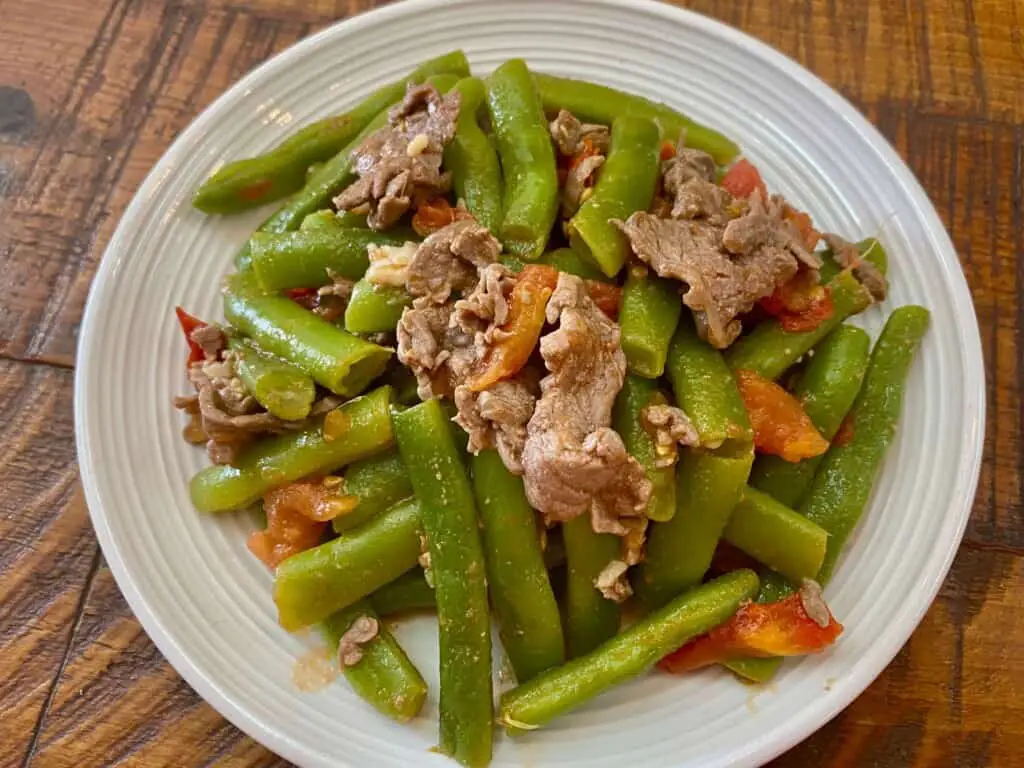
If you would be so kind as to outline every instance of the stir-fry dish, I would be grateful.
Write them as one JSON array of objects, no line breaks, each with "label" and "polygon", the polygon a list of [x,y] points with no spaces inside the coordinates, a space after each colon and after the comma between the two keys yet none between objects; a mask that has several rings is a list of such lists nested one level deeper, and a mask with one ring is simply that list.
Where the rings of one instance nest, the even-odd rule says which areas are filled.
[{"label": "stir-fry dish", "polygon": [[[660,103],[598,85],[530,71],[522,60],[510,60],[481,80],[458,50],[424,63],[401,81],[380,88],[347,113],[312,124],[264,155],[222,166],[194,195],[203,212],[228,214],[284,199],[241,249],[223,291],[225,323],[204,322],[178,310],[188,344],[187,376],[195,392],[175,403],[190,419],[184,437],[206,449],[212,464],[191,480],[192,503],[203,513],[262,507],[266,522],[248,538],[248,550],[274,572],[273,601],[285,630],[320,626],[352,690],[381,712],[402,722],[419,714],[428,689],[383,620],[411,610],[437,611],[440,650],[440,749],[466,766],[488,764],[495,724],[520,735],[655,667],[675,675],[718,664],[749,682],[769,681],[784,657],[822,652],[843,632],[821,594],[862,512],[898,421],[907,371],[930,319],[927,310],[913,305],[892,310],[873,348],[866,332],[845,322],[886,299],[886,253],[876,238],[853,242],[817,229],[811,216],[772,192],[731,141]],[[490,626],[493,617],[512,676],[495,701]]]}]

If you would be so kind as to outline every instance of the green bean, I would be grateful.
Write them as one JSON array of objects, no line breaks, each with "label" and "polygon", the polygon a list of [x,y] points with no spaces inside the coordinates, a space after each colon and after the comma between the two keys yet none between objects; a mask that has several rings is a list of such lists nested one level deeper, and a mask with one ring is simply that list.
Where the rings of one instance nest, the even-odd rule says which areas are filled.
[{"label": "green bean", "polygon": [[482,226],[495,233],[499,231],[502,214],[502,178],[497,153],[478,123],[478,113],[488,97],[484,82],[474,76],[459,81],[454,88],[462,97],[454,139],[445,147],[443,160],[445,168],[452,172],[452,185],[457,196]]},{"label": "green bean", "polygon": [[363,278],[355,284],[344,315],[344,322],[346,330],[352,333],[365,333],[394,332],[405,308],[411,305],[413,299],[402,286],[378,285]]},{"label": "green bean", "polygon": [[[835,436],[843,419],[855,400],[866,370],[870,348],[870,339],[867,333],[853,326],[840,325],[815,348],[813,354],[792,392],[801,402],[808,416],[825,439],[830,440]],[[797,462],[788,462],[777,456],[763,455],[757,458],[751,473],[750,484],[790,507],[798,507],[810,485],[823,457],[816,457]]]},{"label": "green bean", "polygon": [[248,391],[272,415],[285,420],[301,420],[309,415],[315,396],[315,385],[311,377],[295,366],[283,360],[262,352],[251,341],[237,338],[229,341],[229,347],[235,356],[237,373]]},{"label": "green bean", "polygon": [[462,51],[454,51],[423,63],[406,77],[376,90],[346,114],[330,117],[307,126],[263,155],[229,163],[204,182],[194,196],[192,205],[207,213],[234,213],[282,198],[303,188],[309,165],[334,157],[352,143],[376,115],[404,97],[407,82],[419,83],[431,75],[446,73],[465,77],[469,71],[468,64]]},{"label": "green bean", "polygon": [[692,319],[686,316],[679,324],[669,348],[667,365],[668,373],[677,403],[691,419],[699,435],[701,448],[709,449],[749,444],[752,440],[752,432],[747,412],[732,373],[726,365],[720,352],[698,337]]},{"label": "green bean", "polygon": [[438,400],[431,400],[394,415],[393,419],[398,445],[422,509],[438,612],[441,686],[440,695],[440,749],[466,766],[482,766],[489,762],[492,749],[492,723],[493,711],[490,632],[484,560],[473,494],[445,412]]},{"label": "green bean", "polygon": [[330,651],[336,655],[341,639],[357,620],[367,618],[377,623],[376,636],[360,646],[361,658],[354,664],[347,666],[342,662],[342,671],[351,687],[358,695],[381,713],[399,722],[407,722],[419,714],[426,699],[427,685],[418,671],[399,644],[380,620],[369,601],[361,600],[324,620],[321,628]]},{"label": "green bean", "polygon": [[891,314],[873,350],[862,388],[848,417],[852,435],[847,443],[835,444],[828,450],[800,511],[810,520],[824,527],[829,533],[827,552],[818,580],[823,583],[829,580],[842,547],[866,508],[874,481],[885,454],[895,437],[896,428],[902,406],[904,385],[916,349],[929,324],[930,317],[927,308],[905,305]]},{"label": "green bean", "polygon": [[547,125],[535,87],[526,64],[519,58],[503,63],[488,79],[490,112],[504,175],[504,215],[499,236],[508,251],[528,261],[536,260],[543,252],[556,217],[558,206],[558,182],[554,152]]},{"label": "green bean", "polygon": [[732,511],[722,536],[725,540],[792,581],[796,583],[816,577],[824,558],[828,533],[822,528],[766,494],[748,486],[743,491],[742,498]]},{"label": "green bean", "polygon": [[558,605],[553,594],[540,545],[535,513],[526,498],[522,480],[509,472],[495,450],[489,448],[470,458],[476,503],[479,509],[488,588],[503,645],[519,683],[525,682],[547,669],[564,663],[565,647]]},{"label": "green bean", "polygon": [[411,499],[398,504],[359,528],[344,533],[336,538],[287,558],[275,570],[274,597],[280,625],[291,632],[322,620],[382,587],[415,566],[420,554],[422,525],[420,504]]},{"label": "green bean", "polygon": [[[276,233],[296,230],[307,215],[330,206],[332,198],[358,178],[351,164],[351,155],[367,137],[388,124],[389,107],[380,111],[346,147],[329,159],[289,201],[262,224],[258,231]],[[461,69],[455,74],[435,74],[426,79],[443,93],[451,89],[461,76],[468,74],[468,70]]]},{"label": "green bean", "polygon": [[573,660],[505,693],[499,704],[499,722],[513,733],[540,728],[558,716],[585,703],[599,694],[648,670],[660,659],[692,639],[727,621],[757,590],[758,578],[751,570],[738,570],[697,587],[634,624],[620,634],[588,654]]},{"label": "green bean", "polygon": [[676,513],[670,521],[652,525],[648,536],[646,560],[640,567],[634,580],[634,586],[642,601],[649,607],[660,607],[679,594],[700,582],[710,565],[715,549],[732,511],[741,498],[753,458],[752,448],[748,446],[732,455],[690,450],[683,451],[676,473]]},{"label": "green bean", "polygon": [[[358,214],[347,211],[334,212],[330,209],[316,211],[304,217],[298,229],[300,231],[334,231],[346,229],[368,229],[367,218],[366,214]],[[394,229],[390,231],[394,234]]]},{"label": "green bean", "polygon": [[[894,436],[901,409],[905,382],[917,346],[929,324],[929,311],[921,307],[907,306],[895,310],[889,318],[873,351],[862,388],[849,415],[852,435],[848,442],[830,447],[799,511],[806,519],[826,530],[828,537],[824,560],[816,580],[824,586],[830,579],[840,552],[866,507],[877,472]],[[782,659],[744,659],[726,665],[738,674],[756,682],[767,682],[778,668]],[[766,576],[759,601],[768,602],[784,598],[794,589],[780,574]]]},{"label": "green bean", "polygon": [[433,610],[437,607],[434,590],[427,582],[422,568],[416,567],[376,590],[371,596],[372,605],[379,614],[386,617],[417,610]]},{"label": "green bean", "polygon": [[534,76],[545,111],[552,113],[565,108],[582,121],[611,125],[617,116],[630,115],[651,119],[658,125],[662,139],[676,142],[684,131],[687,146],[702,150],[712,155],[719,165],[727,165],[738,155],[739,149],[736,144],[721,134],[695,122],[666,105],[608,87],[584,81],[538,73]]},{"label": "green bean", "polygon": [[412,496],[412,487],[405,467],[396,449],[352,463],[345,471],[343,489],[345,495],[355,497],[357,504],[353,510],[334,519],[333,524],[334,530],[340,533],[363,524],[398,502]]},{"label": "green bean", "polygon": [[195,475],[190,484],[192,503],[203,513],[247,507],[271,489],[310,476],[329,474],[352,462],[385,450],[395,443],[389,416],[390,388],[382,387],[346,403],[337,410],[351,426],[344,439],[325,440],[322,433],[322,424],[318,422],[304,430],[266,438],[247,448],[235,465],[209,466]]},{"label": "green bean", "polygon": [[626,236],[612,223],[612,219],[626,220],[635,211],[649,209],[659,174],[659,135],[657,125],[642,117],[620,116],[612,124],[610,149],[591,194],[568,223],[567,229],[572,247],[584,257],[593,260],[608,277],[614,277],[626,262],[631,252]]},{"label": "green bean", "polygon": [[[872,302],[870,294],[850,271],[842,271],[830,280],[828,284],[833,305],[833,314],[813,330],[804,332],[785,332],[777,319],[766,320],[754,328],[752,332],[739,338],[726,352],[726,360],[733,370],[745,369],[753,371],[766,378],[777,379],[798,360],[847,318],[866,309]],[[874,240],[866,240],[861,242],[865,249],[865,258],[885,274],[887,259],[884,249]]]},{"label": "green bean", "polygon": [[391,354],[390,350],[351,335],[287,298],[276,296],[245,296],[228,291],[224,296],[224,311],[226,319],[234,326],[253,339],[266,351],[284,358],[309,374],[319,384],[342,396],[351,396],[362,392],[370,382],[382,372]]},{"label": "green bean", "polygon": [[574,275],[586,279],[608,282],[608,278],[591,262],[582,258],[576,251],[568,247],[564,247],[545,252],[540,258],[539,262],[553,267],[559,271]]},{"label": "green bean", "polygon": [[667,466],[658,466],[658,461],[663,458],[658,452],[653,438],[646,428],[642,418],[643,409],[649,405],[665,405],[669,401],[654,381],[628,374],[613,406],[612,424],[615,430],[622,438],[628,451],[644,468],[646,475],[652,486],[651,494],[646,511],[647,516],[651,521],[664,522],[674,517],[676,504],[675,481],[675,471],[672,462]]},{"label": "green bean", "polygon": [[399,235],[360,229],[333,228],[320,230],[309,230],[276,234],[256,232],[250,239],[252,267],[261,286],[268,291],[279,291],[296,288],[318,287],[332,282],[330,273],[349,280],[357,280],[363,276],[369,265],[368,247],[383,245],[400,246],[406,241]]},{"label": "green bean", "polygon": [[621,329],[621,344],[630,373],[648,378],[655,379],[663,375],[670,344],[677,327],[682,310],[682,304],[677,284],[645,271],[629,269],[623,289],[618,321]]},{"label": "green bean", "polygon": [[595,586],[595,581],[605,567],[613,560],[619,559],[621,540],[612,534],[600,534],[593,531],[589,514],[584,514],[562,524],[563,538],[566,552],[567,572],[565,603],[565,633],[568,658],[575,658],[588,653],[616,634],[620,625],[620,610],[616,603],[604,597]]}]

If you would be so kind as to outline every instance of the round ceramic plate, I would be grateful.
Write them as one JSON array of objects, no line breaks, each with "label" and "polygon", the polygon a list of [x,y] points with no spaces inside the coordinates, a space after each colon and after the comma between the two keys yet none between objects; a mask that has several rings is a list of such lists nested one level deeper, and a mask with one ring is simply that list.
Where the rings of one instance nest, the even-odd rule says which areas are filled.
[{"label": "round ceramic plate", "polygon": [[684,677],[653,674],[618,688],[546,728],[517,740],[497,738],[495,766],[759,765],[809,735],[854,699],[891,660],[924,614],[947,571],[968,517],[978,472],[984,419],[982,359],[975,315],[954,249],[926,195],[890,146],[853,108],[810,73],[753,39],[701,16],[644,0],[409,1],[341,23],[293,47],[260,67],[215,102],[175,142],[142,185],[109,246],[92,288],[81,334],[75,399],[78,451],[88,504],[105,556],[128,602],[157,646],[188,682],[229,720],[277,753],[303,766],[450,765],[436,753],[436,625],[425,617],[400,627],[397,634],[431,685],[433,697],[413,726],[397,726],[361,703],[342,680],[316,693],[300,693],[291,680],[296,660],[317,645],[317,637],[289,635],[275,624],[270,575],[244,548],[251,521],[245,514],[200,515],[190,507],[186,482],[205,462],[205,454],[181,440],[182,417],[171,408],[172,395],[184,393],[183,344],[172,313],[178,303],[201,317],[220,317],[219,288],[234,253],[266,212],[235,218],[207,218],[190,208],[189,197],[203,179],[225,161],[261,153],[304,123],[348,108],[382,82],[396,79],[424,58],[461,46],[480,75],[509,57],[523,57],[535,69],[602,82],[666,102],[735,138],[772,187],[812,214],[819,227],[855,238],[879,233],[891,259],[892,297],[858,321],[876,334],[889,307],[914,302],[931,308],[935,320],[911,373],[900,431],[874,492],[870,508],[827,593],[847,629],[836,647],[822,656],[787,663],[771,687],[756,693],[715,669]]}]

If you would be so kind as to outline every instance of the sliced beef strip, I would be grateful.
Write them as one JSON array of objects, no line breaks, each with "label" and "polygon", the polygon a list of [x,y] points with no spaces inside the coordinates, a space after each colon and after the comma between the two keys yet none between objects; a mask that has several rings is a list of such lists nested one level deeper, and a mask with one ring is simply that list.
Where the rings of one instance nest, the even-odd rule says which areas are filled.
[{"label": "sliced beef strip", "polygon": [[495,447],[508,470],[517,475],[523,474],[522,455],[527,433],[526,427],[533,413],[537,398],[536,385],[527,371],[518,376],[499,382],[483,392],[475,393],[466,386],[457,387],[453,398],[458,412],[454,420],[469,434],[468,450],[476,455],[480,450]]},{"label": "sliced beef strip", "polygon": [[807,250],[804,239],[791,221],[786,218],[786,202],[781,196],[774,195],[765,201],[756,189],[748,200],[748,208],[745,214],[729,221],[722,234],[723,247],[732,254],[749,256],[769,250],[780,251],[793,257],[806,267],[816,270],[821,266],[820,258],[812,252]]},{"label": "sliced beef strip", "polygon": [[[189,379],[196,391],[196,395],[175,398],[174,406],[189,415],[191,420],[184,430],[184,437],[191,443],[205,442],[210,460],[216,464],[234,463],[241,449],[258,436],[281,433],[305,428],[309,420],[289,421],[281,420],[265,410],[251,397],[235,374],[233,357],[229,354],[224,361],[195,362],[189,369]],[[322,415],[342,402],[340,398],[331,395],[322,397],[314,403],[310,418]]]},{"label": "sliced beef strip", "polygon": [[857,246],[834,234],[824,234],[823,238],[828,246],[832,249],[836,260],[844,269],[851,269],[855,278],[866,288],[874,303],[879,303],[885,300],[888,292],[888,283],[881,271],[871,262],[862,257]]},{"label": "sliced beef strip", "polygon": [[589,139],[593,148],[601,154],[607,154],[610,142],[610,132],[607,126],[595,124],[584,124],[566,110],[560,110],[555,119],[550,123],[549,128],[552,138],[559,153],[564,156],[574,156],[584,147],[584,141]]},{"label": "sliced beef strip", "polygon": [[368,615],[361,615],[351,624],[349,628],[340,638],[338,649],[338,657],[340,665],[343,669],[354,666],[362,660],[363,654],[363,646],[375,638],[379,632],[379,622],[375,617]]},{"label": "sliced beef strip", "polygon": [[216,360],[220,358],[222,352],[226,349],[227,339],[222,327],[216,324],[208,324],[194,328],[189,335],[189,339],[200,347],[206,360]]},{"label": "sliced beef strip", "polygon": [[541,382],[541,397],[528,424],[522,460],[526,492],[532,506],[543,514],[548,525],[589,512],[595,529],[610,529],[622,536],[629,531],[619,519],[640,516],[650,496],[650,484],[641,466],[628,454],[620,436],[610,428],[612,404],[624,381],[625,365],[618,326],[606,317],[589,297],[582,279],[562,273],[547,308],[547,320],[559,328],[541,338],[540,350],[549,374]]},{"label": "sliced beef strip", "polygon": [[451,328],[452,306],[447,304],[425,305],[406,308],[401,317],[397,329],[397,355],[400,362],[412,371],[418,383],[418,396],[423,400],[439,397],[451,397],[454,391],[449,363],[455,354],[457,363],[473,353],[473,338],[460,330]]},{"label": "sliced beef strip", "polygon": [[365,139],[352,155],[353,167],[360,178],[344,190],[333,200],[338,210],[367,210],[369,227],[378,230],[387,229],[414,205],[424,200],[447,193],[451,184],[450,174],[441,170],[443,150],[453,137],[460,106],[460,94],[454,91],[442,97],[432,85],[410,85],[403,103],[389,114],[389,124]]},{"label": "sliced beef strip", "polygon": [[[634,253],[660,276],[682,281],[689,287],[682,300],[697,315],[699,328],[706,328],[707,338],[716,348],[725,348],[739,335],[741,328],[738,316],[750,310],[756,301],[772,294],[777,287],[792,278],[798,267],[798,260],[789,247],[781,247],[773,240],[744,242],[741,254],[729,252],[723,248],[723,228],[705,220],[660,219],[645,212],[636,212],[625,222],[614,222],[628,238]],[[726,228],[741,219],[733,219]]]},{"label": "sliced beef strip", "polygon": [[478,275],[479,279],[474,289],[466,297],[455,301],[452,321],[464,332],[482,336],[476,343],[491,343],[499,340],[508,334],[499,327],[508,321],[509,309],[509,297],[515,282],[514,274],[505,266],[496,262],[479,269]]},{"label": "sliced beef strip", "polygon": [[441,303],[447,300],[453,291],[465,291],[477,283],[477,267],[484,267],[496,261],[502,246],[492,234],[473,219],[467,218],[458,220],[429,235],[418,247],[406,271],[406,286],[410,294],[418,299],[423,298],[432,303]]},{"label": "sliced beef strip", "polygon": [[671,466],[677,461],[679,445],[694,447],[699,446],[699,436],[695,427],[690,419],[680,408],[661,404],[651,404],[641,410],[641,423],[654,439],[657,457],[655,462],[656,466],[663,467]]}]

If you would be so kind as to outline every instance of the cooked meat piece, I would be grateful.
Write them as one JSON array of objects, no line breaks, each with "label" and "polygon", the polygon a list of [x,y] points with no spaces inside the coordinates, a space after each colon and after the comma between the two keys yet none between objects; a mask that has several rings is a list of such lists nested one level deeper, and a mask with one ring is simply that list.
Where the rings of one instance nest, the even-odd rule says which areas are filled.
[{"label": "cooked meat piece", "polygon": [[591,178],[604,163],[605,158],[602,154],[587,155],[579,162],[573,165],[568,171],[561,195],[561,210],[563,217],[570,218],[576,213],[584,201],[584,195],[590,183]]},{"label": "cooked meat piece", "polygon": [[[588,295],[582,279],[562,273],[547,306],[547,321],[559,324],[558,329],[541,338],[540,350],[549,373],[540,383],[542,395],[527,426],[527,435],[522,458],[526,491],[531,504],[544,515],[548,523],[567,520],[586,512],[601,525],[641,514],[649,499],[650,485],[642,467],[627,452],[619,435],[610,428],[612,404],[624,381],[625,358],[620,345],[620,328],[603,314]],[[616,526],[621,536],[627,532],[625,525]]]},{"label": "cooked meat piece", "polygon": [[466,297],[455,302],[452,322],[467,334],[474,334],[478,344],[488,344],[508,335],[499,328],[508,320],[509,306],[508,298],[515,283],[514,274],[505,266],[496,262],[479,269],[479,279],[475,287]]},{"label": "cooked meat piece", "polygon": [[420,244],[409,241],[400,246],[376,245],[368,246],[369,266],[364,276],[367,281],[376,285],[382,285],[398,287],[405,287],[408,275],[408,269]]},{"label": "cooked meat piece", "polygon": [[[741,329],[738,316],[749,311],[758,300],[772,294],[777,287],[792,278],[799,265],[790,245],[801,248],[799,242],[780,247],[770,234],[762,234],[763,240],[743,241],[743,251],[730,253],[723,249],[723,228],[705,220],[661,219],[644,212],[636,212],[625,222],[614,222],[626,235],[635,254],[663,277],[681,280],[689,287],[682,300],[694,312],[699,328],[705,329],[707,338],[716,348],[726,348],[739,334]],[[726,228],[743,220],[733,219]]]},{"label": "cooked meat piece", "polygon": [[343,669],[354,666],[360,662],[363,656],[362,646],[374,639],[379,631],[379,623],[376,618],[368,615],[362,615],[357,618],[339,640],[338,655],[340,665]]},{"label": "cooked meat piece", "polygon": [[194,328],[189,335],[189,339],[200,347],[206,360],[217,360],[226,348],[227,340],[222,328],[216,324],[208,324]]},{"label": "cooked meat piece", "polygon": [[565,156],[572,156],[578,153],[583,147],[585,140],[589,140],[593,149],[602,154],[606,154],[610,143],[610,133],[608,127],[602,125],[581,123],[576,117],[566,110],[560,110],[558,115],[550,124],[549,129],[553,140],[559,153]]},{"label": "cooked meat piece", "polygon": [[661,168],[663,187],[667,193],[675,196],[682,185],[687,182],[697,179],[710,182],[715,180],[718,169],[714,159],[707,153],[697,149],[687,148],[681,140],[677,146],[675,156],[662,161]]},{"label": "cooked meat piece", "polygon": [[764,250],[781,251],[790,255],[809,268],[816,270],[821,266],[820,258],[806,248],[803,238],[792,222],[785,217],[785,201],[781,196],[773,195],[766,202],[756,190],[748,200],[748,209],[745,214],[730,221],[725,227],[722,238],[724,249],[736,255],[749,256]]},{"label": "cooked meat piece", "polygon": [[472,287],[477,281],[477,267],[484,267],[496,261],[502,246],[492,234],[473,219],[460,219],[428,236],[418,247],[407,270],[406,285],[411,295],[418,298],[422,297],[433,303],[441,303],[447,300],[452,291],[464,291]]},{"label": "cooked meat piece", "polygon": [[521,457],[526,438],[526,426],[532,416],[536,400],[536,386],[527,372],[512,379],[500,381],[490,388],[480,393],[474,393],[466,386],[459,386],[455,389],[454,400],[458,413],[454,420],[469,434],[468,450],[475,454],[486,448],[496,448],[507,469],[514,474],[522,474]]},{"label": "cooked meat piece", "polygon": [[594,581],[595,588],[607,599],[617,603],[625,602],[633,593],[631,586],[625,577],[628,569],[627,563],[617,559],[609,562]]},{"label": "cooked meat piece", "polygon": [[659,404],[645,406],[641,412],[641,422],[654,439],[657,458],[655,464],[660,467],[672,466],[677,461],[679,445],[694,447],[699,446],[699,437],[697,431],[689,417],[678,407]]},{"label": "cooked meat piece", "polygon": [[700,178],[695,178],[682,183],[674,192],[674,202],[670,214],[672,218],[683,219],[703,219],[709,222],[720,225],[725,224],[733,213],[728,209],[732,204],[732,200],[728,192],[719,186]]},{"label": "cooked meat piece", "polygon": [[[411,370],[418,382],[418,395],[423,400],[439,397],[450,397],[454,392],[449,365],[455,351],[458,362],[473,354],[473,341],[472,337],[451,326],[452,306],[445,304],[405,308],[397,328],[397,355],[400,362]],[[461,368],[469,369],[469,365],[462,363]]]},{"label": "cooked meat piece", "polygon": [[827,628],[832,620],[831,614],[823,597],[821,586],[816,581],[809,579],[804,579],[798,592],[801,604],[808,617],[812,619],[819,627]]},{"label": "cooked meat piece", "polygon": [[[189,368],[189,379],[198,394],[192,396],[174,398],[174,406],[192,417],[183,434],[186,440],[195,444],[205,442],[210,460],[216,464],[233,463],[242,449],[257,436],[280,433],[305,428],[309,420],[291,421],[281,420],[266,411],[251,397],[235,374],[233,357],[229,354],[223,362],[196,362]],[[309,418],[324,414],[341,403],[341,399],[332,394],[315,401]]]},{"label": "cooked meat piece", "polygon": [[352,154],[354,169],[360,178],[335,197],[334,204],[340,210],[368,210],[368,225],[375,230],[387,229],[416,203],[448,192],[451,183],[450,174],[441,170],[443,149],[454,135],[460,104],[460,94],[454,91],[442,97],[432,85],[410,85],[403,103],[389,114],[389,125],[366,138]]},{"label": "cooked meat piece", "polygon": [[832,249],[836,260],[843,268],[852,270],[853,274],[865,288],[875,303],[879,303],[885,300],[888,292],[887,280],[880,270],[871,262],[862,257],[857,246],[834,234],[824,234],[823,238],[828,246]]}]

